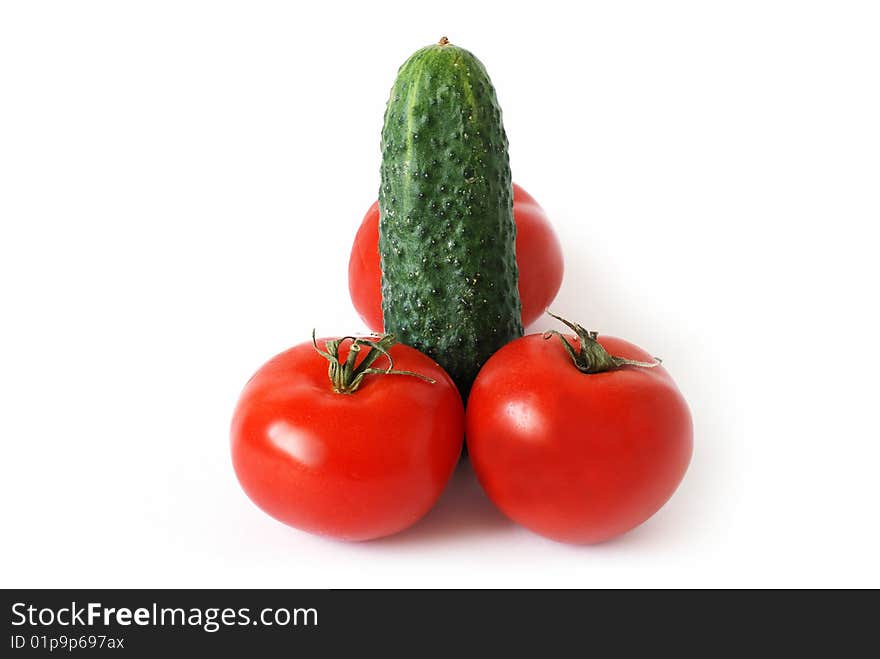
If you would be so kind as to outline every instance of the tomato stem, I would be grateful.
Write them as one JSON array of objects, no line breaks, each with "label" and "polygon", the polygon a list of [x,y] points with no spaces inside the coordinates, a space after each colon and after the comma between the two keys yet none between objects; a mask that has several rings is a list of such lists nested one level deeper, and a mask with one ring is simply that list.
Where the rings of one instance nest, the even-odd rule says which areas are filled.
[{"label": "tomato stem", "polygon": [[[393,335],[385,334],[375,340],[359,337],[349,336],[325,341],[324,350],[318,347],[314,329],[312,331],[312,341],[314,349],[329,361],[328,374],[334,393],[351,394],[358,390],[366,375],[407,375],[416,377],[433,384],[435,379],[410,371],[394,369],[393,359],[388,351],[397,341]],[[341,362],[339,358],[339,349],[342,343],[348,340],[352,341],[346,359]],[[374,368],[373,364],[383,355],[388,361],[388,368]],[[361,362],[357,365],[357,358],[363,346],[370,348]]]},{"label": "tomato stem", "polygon": [[660,365],[662,360],[655,357],[653,362],[647,362],[632,360],[617,356],[610,355],[602,345],[597,341],[598,333],[594,331],[589,331],[580,325],[547,311],[548,315],[560,321],[575,332],[579,340],[579,348],[577,352],[561,332],[554,330],[548,330],[542,335],[545,340],[554,336],[558,336],[577,369],[586,374],[594,374],[616,369],[625,366],[633,366],[647,368],[652,368]]}]

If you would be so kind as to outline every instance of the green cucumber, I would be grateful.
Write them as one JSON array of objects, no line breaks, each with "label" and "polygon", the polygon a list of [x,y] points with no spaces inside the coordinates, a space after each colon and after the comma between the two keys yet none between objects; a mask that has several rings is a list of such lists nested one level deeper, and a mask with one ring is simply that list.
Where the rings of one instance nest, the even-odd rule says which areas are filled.
[{"label": "green cucumber", "polygon": [[507,140],[495,91],[483,64],[469,52],[444,40],[415,52],[400,68],[387,105],[382,134],[379,247],[381,258],[384,329],[399,340],[428,354],[447,370],[465,398],[480,367],[500,347],[523,334],[518,290],[511,180]]}]

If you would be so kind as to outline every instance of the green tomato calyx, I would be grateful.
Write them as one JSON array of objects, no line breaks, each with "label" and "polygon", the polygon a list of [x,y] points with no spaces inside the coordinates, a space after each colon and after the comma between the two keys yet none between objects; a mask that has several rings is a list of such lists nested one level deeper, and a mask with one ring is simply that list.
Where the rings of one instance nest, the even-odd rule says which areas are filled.
[{"label": "green tomato calyx", "polygon": [[[329,361],[328,374],[334,393],[349,394],[356,392],[367,375],[407,375],[416,377],[432,384],[436,382],[434,379],[414,372],[394,369],[393,359],[388,351],[397,341],[393,335],[385,334],[374,339],[350,336],[325,341],[324,349],[319,349],[313,328],[312,341],[314,349]],[[345,361],[339,361],[339,349],[342,343],[348,340],[352,341]],[[388,368],[376,368],[372,365],[383,355],[388,361]],[[367,346],[369,350],[358,365],[357,358],[363,346]]]},{"label": "green tomato calyx", "polygon": [[545,340],[549,339],[553,336],[558,336],[565,349],[571,358],[576,368],[584,374],[593,374],[613,370],[626,366],[633,366],[645,368],[652,368],[660,365],[662,360],[655,358],[653,362],[644,362],[611,355],[607,351],[598,341],[598,332],[587,330],[582,326],[547,311],[548,315],[561,322],[575,332],[579,341],[579,347],[577,352],[562,333],[556,330],[548,330],[542,335]]}]

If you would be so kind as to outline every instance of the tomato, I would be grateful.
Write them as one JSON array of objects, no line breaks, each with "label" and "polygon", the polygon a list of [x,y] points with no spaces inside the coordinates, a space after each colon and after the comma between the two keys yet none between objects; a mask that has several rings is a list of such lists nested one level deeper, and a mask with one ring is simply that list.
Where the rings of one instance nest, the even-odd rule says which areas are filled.
[{"label": "tomato", "polygon": [[[232,460],[238,480],[249,497],[268,514],[301,530],[347,540],[365,540],[393,534],[414,524],[433,506],[450,478],[462,450],[464,414],[461,398],[451,379],[438,364],[420,352],[405,345],[391,345],[384,339],[378,346],[392,357],[395,371],[387,374],[372,366],[358,383],[345,371],[352,340],[320,339],[315,344],[303,343],[274,357],[257,371],[243,390],[233,417],[231,433]],[[371,347],[359,364],[375,359],[388,363],[383,352]],[[337,393],[328,376],[328,356],[340,391],[347,386],[352,393]],[[359,339],[357,351],[377,344],[375,339]]]},{"label": "tomato", "polygon": [[[495,353],[482,368],[469,395],[466,417],[467,448],[475,471],[488,496],[511,519],[541,535],[564,543],[597,543],[630,530],[649,518],[670,498],[684,476],[692,454],[692,420],[686,403],[666,369],[656,364],[645,351],[622,339],[582,332],[581,337],[565,336],[574,353],[571,356],[557,338],[533,334],[514,341]],[[610,355],[645,362],[640,366],[605,362],[610,371],[581,372],[571,357],[579,358],[586,371]],[[586,353],[579,347],[586,343]]]},{"label": "tomato", "polygon": [[[545,311],[557,294],[563,278],[563,260],[561,248],[552,226],[542,208],[523,188],[514,183],[514,216],[517,228],[516,252],[519,271],[519,290],[522,303],[522,321],[524,326],[531,324]],[[380,258],[378,248],[379,207],[377,201],[368,210],[356,234],[349,261],[349,288],[352,301],[357,311],[371,331],[383,332]]]}]

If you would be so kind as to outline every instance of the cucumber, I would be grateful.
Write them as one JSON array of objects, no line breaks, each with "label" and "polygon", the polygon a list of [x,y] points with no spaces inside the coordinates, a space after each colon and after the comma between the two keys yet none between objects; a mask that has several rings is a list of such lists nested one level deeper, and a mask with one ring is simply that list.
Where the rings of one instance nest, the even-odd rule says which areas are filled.
[{"label": "cucumber", "polygon": [[417,51],[401,66],[387,105],[382,134],[379,247],[381,259],[384,328],[401,342],[425,352],[447,370],[465,399],[480,367],[500,347],[523,334],[518,284],[508,144],[495,91],[483,64],[468,51],[450,44],[445,40]]}]

